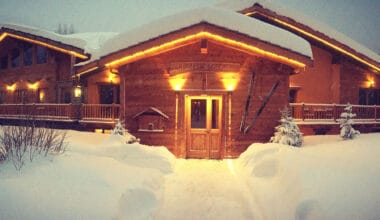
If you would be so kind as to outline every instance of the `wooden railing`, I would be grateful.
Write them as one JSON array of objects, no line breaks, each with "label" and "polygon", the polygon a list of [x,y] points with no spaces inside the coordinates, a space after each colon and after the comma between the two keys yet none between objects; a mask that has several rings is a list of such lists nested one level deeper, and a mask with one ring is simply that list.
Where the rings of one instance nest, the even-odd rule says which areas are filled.
[{"label": "wooden railing", "polygon": [[[299,121],[317,121],[336,122],[340,118],[340,114],[343,112],[346,105],[338,104],[319,104],[297,103],[291,103],[290,106],[292,113],[293,118]],[[352,105],[352,112],[356,114],[355,121],[361,121],[376,122],[380,121],[380,106],[358,105]]]},{"label": "wooden railing", "polygon": [[120,105],[118,104],[83,104],[81,107],[81,120],[84,121],[114,121],[114,120],[119,118],[120,114]]},{"label": "wooden railing", "polygon": [[34,119],[41,120],[39,119],[52,120],[72,120],[72,116],[73,108],[72,104],[45,104],[36,103],[32,104],[0,104],[0,118],[17,119]]},{"label": "wooden railing", "polygon": [[119,114],[120,112],[118,104],[54,104],[44,104],[37,103],[33,104],[0,104],[0,119],[32,119],[37,120],[72,121],[77,121],[106,122],[113,122],[114,120],[119,118]]}]

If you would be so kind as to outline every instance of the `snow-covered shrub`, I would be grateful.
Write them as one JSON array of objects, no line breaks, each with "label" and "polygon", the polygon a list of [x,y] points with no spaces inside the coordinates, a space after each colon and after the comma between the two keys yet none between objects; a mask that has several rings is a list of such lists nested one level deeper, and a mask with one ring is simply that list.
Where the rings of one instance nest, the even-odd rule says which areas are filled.
[{"label": "snow-covered shrub", "polygon": [[352,127],[353,122],[352,118],[356,117],[356,113],[352,113],[352,105],[351,105],[348,103],[346,107],[344,109],[345,111],[341,113],[339,121],[340,125],[340,135],[344,140],[356,138],[355,137],[360,134],[360,132]]},{"label": "snow-covered shrub", "polygon": [[2,146],[0,146],[0,161],[4,160],[6,157],[6,153],[7,155],[6,149]]},{"label": "snow-covered shrub", "polygon": [[140,140],[128,132],[128,130],[126,130],[123,124],[120,120],[117,120],[115,124],[115,126],[113,130],[111,131],[111,135],[119,135],[125,138],[126,143],[130,144],[133,143],[139,142]]},{"label": "snow-covered shrub", "polygon": [[291,112],[290,112],[289,108],[286,108],[281,111],[281,117],[280,122],[281,124],[279,126],[275,127],[275,132],[273,137],[271,137],[270,142],[274,143],[278,143],[293,146],[298,147],[302,146],[303,141],[303,137],[298,127],[291,116]]},{"label": "snow-covered shrub", "polygon": [[66,136],[66,132],[49,128],[43,128],[45,127],[38,128],[34,126],[34,123],[27,123],[22,126],[6,126],[2,127],[0,134],[0,155],[2,155],[3,159],[8,159],[12,161],[16,169],[20,169],[24,164],[25,156],[29,155],[28,156],[30,161],[32,161],[35,155],[39,154],[45,156],[49,153],[62,153],[65,149],[66,145],[65,140]]}]

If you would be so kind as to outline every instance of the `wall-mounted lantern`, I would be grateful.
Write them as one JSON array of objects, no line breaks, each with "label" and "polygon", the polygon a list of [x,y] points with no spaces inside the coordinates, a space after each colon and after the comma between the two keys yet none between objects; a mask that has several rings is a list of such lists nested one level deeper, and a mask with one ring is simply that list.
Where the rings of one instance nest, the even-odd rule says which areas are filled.
[{"label": "wall-mounted lantern", "polygon": [[36,83],[28,83],[27,85],[29,89],[33,90],[37,90],[39,85],[39,82],[34,82]]},{"label": "wall-mounted lantern", "polygon": [[12,92],[16,90],[16,83],[15,83],[11,85],[7,85],[6,87],[6,90]]},{"label": "wall-mounted lantern", "polygon": [[185,73],[181,74],[178,74],[174,76],[172,76],[169,78],[169,82],[171,86],[174,91],[178,91],[182,90],[182,89],[184,86],[186,82],[187,78],[187,74],[183,74]]},{"label": "wall-mounted lantern", "polygon": [[237,86],[238,83],[240,79],[239,74],[234,72],[221,72],[220,74],[219,72],[220,79],[223,84],[224,88],[228,91],[234,91]]},{"label": "wall-mounted lantern", "polygon": [[82,94],[82,91],[80,86],[78,84],[74,89],[74,97],[76,98],[80,98]]}]

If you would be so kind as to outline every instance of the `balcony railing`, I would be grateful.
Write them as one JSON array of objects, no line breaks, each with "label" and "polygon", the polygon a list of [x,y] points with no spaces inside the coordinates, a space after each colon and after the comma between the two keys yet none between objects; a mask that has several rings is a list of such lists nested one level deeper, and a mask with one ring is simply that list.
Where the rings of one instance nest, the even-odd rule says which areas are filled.
[{"label": "balcony railing", "polygon": [[81,121],[94,122],[102,121],[103,122],[114,122],[114,120],[119,118],[120,112],[120,105],[118,104],[85,104],[81,105]]},{"label": "balcony railing", "polygon": [[[113,123],[120,115],[120,104],[43,104],[37,103],[39,104],[0,104],[0,119],[28,119],[43,120],[66,121],[73,121],[101,123]],[[336,123],[344,109],[346,105],[338,104],[320,104],[298,103],[291,103],[290,106],[293,117],[298,123],[314,123],[327,124]],[[352,105],[352,112],[356,114],[354,121],[356,123],[380,123],[380,106],[374,106]]]},{"label": "balcony railing", "polygon": [[71,121],[94,122],[106,123],[109,122],[114,122],[114,120],[119,118],[120,111],[118,104],[49,104],[44,104],[36,103],[34,104],[0,104],[0,119],[27,119],[40,120],[63,121]]},{"label": "balcony railing", "polygon": [[[347,105],[337,104],[321,104],[299,103],[291,103],[290,106],[292,113],[294,119],[299,122],[319,122],[323,124],[336,123],[344,109]],[[354,118],[354,122],[359,123],[375,123],[380,122],[380,106],[356,105],[352,105],[352,113],[356,113],[356,117]]]},{"label": "balcony railing", "polygon": [[33,104],[0,104],[0,118],[15,119],[25,119],[46,120],[69,121],[73,120],[73,104],[44,104],[37,103]]}]

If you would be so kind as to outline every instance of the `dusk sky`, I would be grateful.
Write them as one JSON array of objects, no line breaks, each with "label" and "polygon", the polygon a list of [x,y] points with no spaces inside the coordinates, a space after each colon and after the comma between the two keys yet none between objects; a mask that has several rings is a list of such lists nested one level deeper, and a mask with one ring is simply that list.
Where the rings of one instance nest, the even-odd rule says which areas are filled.
[{"label": "dusk sky", "polygon": [[[118,32],[132,28],[160,17],[178,12],[186,9],[200,6],[217,4],[226,0],[28,0],[0,0],[0,23],[13,23],[34,26],[53,31],[57,29],[59,24],[73,24],[76,31],[81,32],[111,31]],[[380,0],[272,0],[272,2],[289,9],[299,11],[308,16],[327,24],[378,53],[380,53]]]}]

